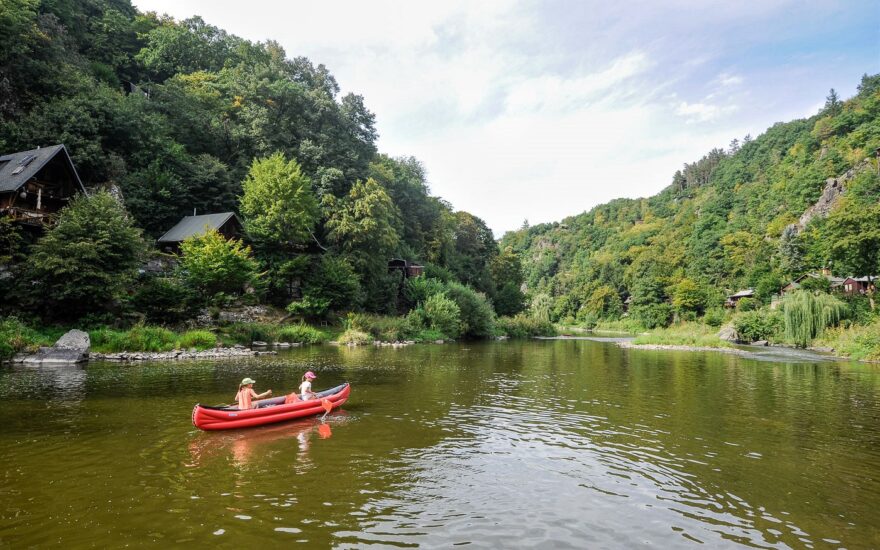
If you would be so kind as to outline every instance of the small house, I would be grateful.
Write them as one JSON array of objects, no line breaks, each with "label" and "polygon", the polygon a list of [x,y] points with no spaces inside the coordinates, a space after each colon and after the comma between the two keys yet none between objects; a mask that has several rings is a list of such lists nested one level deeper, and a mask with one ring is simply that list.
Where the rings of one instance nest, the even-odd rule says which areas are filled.
[{"label": "small house", "polygon": [[837,291],[841,290],[846,278],[833,276],[827,268],[822,270],[819,272],[812,272],[804,274],[790,282],[781,289],[780,294],[784,295],[789,292],[799,289],[804,281],[810,278],[815,279],[826,278],[829,282],[829,287],[831,291]]},{"label": "small house", "polygon": [[744,298],[754,298],[755,294],[754,289],[749,288],[737,292],[728,296],[725,302],[725,307],[733,308],[736,307],[739,301]]},{"label": "small house", "polygon": [[228,239],[239,238],[242,233],[242,225],[235,213],[230,212],[211,214],[187,216],[170,229],[158,239],[159,248],[166,252],[177,253],[182,242],[191,237],[203,235],[212,230],[216,231]]},{"label": "small house", "polygon": [[9,216],[16,222],[28,227],[41,228],[55,220],[58,212],[78,193],[86,192],[69,155],[63,144],[14,153],[0,156],[0,215]]},{"label": "small house", "polygon": [[850,296],[863,295],[868,293],[872,293],[876,290],[874,282],[876,279],[875,275],[870,277],[847,277],[843,282],[841,286],[843,294]]},{"label": "small house", "polygon": [[388,263],[388,273],[402,272],[404,278],[411,278],[421,276],[424,271],[424,266],[414,263],[404,259],[391,259]]}]

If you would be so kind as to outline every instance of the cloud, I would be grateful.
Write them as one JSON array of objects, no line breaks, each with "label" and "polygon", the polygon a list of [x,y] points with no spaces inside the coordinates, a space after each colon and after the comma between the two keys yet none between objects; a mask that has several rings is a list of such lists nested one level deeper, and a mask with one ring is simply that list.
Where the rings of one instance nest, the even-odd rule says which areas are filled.
[{"label": "cloud", "polygon": [[737,110],[737,105],[726,105],[722,106],[703,102],[688,103],[687,101],[682,101],[676,106],[675,113],[687,119],[688,123],[699,122],[708,122],[716,120],[725,115],[733,112]]},{"label": "cloud", "polygon": [[870,10],[870,2],[841,11],[828,2],[781,0],[751,3],[673,1],[664,3],[644,2],[635,10],[600,1],[560,2],[553,0],[456,0],[280,2],[250,0],[246,9],[234,0],[135,0],[136,6],[183,18],[199,13],[210,23],[251,40],[276,39],[291,56],[304,55],[328,67],[344,91],[362,94],[368,107],[376,113],[380,150],[393,155],[413,155],[425,163],[433,191],[460,208],[484,218],[497,234],[519,226],[525,217],[533,223],[557,220],[618,196],[647,196],[666,186],[677,167],[748,133],[756,136],[774,122],[801,116],[826,96],[829,87],[853,90],[863,71],[880,72],[871,44],[839,41],[840,35],[877,37],[871,23],[860,14]]}]

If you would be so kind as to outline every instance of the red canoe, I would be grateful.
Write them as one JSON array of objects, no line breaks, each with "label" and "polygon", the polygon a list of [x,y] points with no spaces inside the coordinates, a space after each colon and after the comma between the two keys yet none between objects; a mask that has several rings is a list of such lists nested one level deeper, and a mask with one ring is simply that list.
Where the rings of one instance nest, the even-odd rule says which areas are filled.
[{"label": "red canoe", "polygon": [[219,430],[251,427],[280,422],[329,412],[325,407],[325,403],[329,405],[330,410],[336,409],[345,403],[350,393],[350,386],[347,382],[339,386],[317,393],[315,399],[285,404],[286,395],[257,401],[257,408],[246,410],[241,410],[233,406],[219,406],[215,407],[196,404],[192,413],[193,425],[202,430]]}]

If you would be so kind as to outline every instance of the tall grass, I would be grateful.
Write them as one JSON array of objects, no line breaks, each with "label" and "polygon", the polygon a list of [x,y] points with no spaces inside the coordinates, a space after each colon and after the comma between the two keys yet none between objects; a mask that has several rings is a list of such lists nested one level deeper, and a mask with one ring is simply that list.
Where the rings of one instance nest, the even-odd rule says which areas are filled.
[{"label": "tall grass", "polygon": [[716,328],[699,323],[687,322],[668,327],[651,330],[649,334],[640,334],[634,340],[634,344],[653,345],[673,345],[699,347],[731,347],[730,343],[718,338]]},{"label": "tall grass", "polygon": [[169,330],[164,328],[142,325],[137,325],[126,331],[122,331],[106,328],[97,329],[89,332],[92,347],[95,351],[112,353],[125,351],[142,352],[155,352],[166,351],[176,348],[177,338],[175,334]]},{"label": "tall grass", "polygon": [[0,318],[0,360],[10,359],[17,353],[25,351],[35,351],[39,346],[51,346],[64,331],[60,329],[35,329],[27,326],[15,317]]},{"label": "tall grass", "polygon": [[815,294],[808,291],[798,290],[785,295],[782,301],[782,306],[784,321],[784,330],[785,338],[799,347],[807,347],[813,339],[821,336],[828,327],[837,325],[845,315],[847,310],[845,304],[838,299],[830,295],[822,293]]},{"label": "tall grass", "polygon": [[314,344],[323,342],[327,339],[327,335],[323,332],[310,326],[301,323],[299,324],[289,325],[278,328],[275,334],[274,341],[280,342],[299,343],[305,343]]}]

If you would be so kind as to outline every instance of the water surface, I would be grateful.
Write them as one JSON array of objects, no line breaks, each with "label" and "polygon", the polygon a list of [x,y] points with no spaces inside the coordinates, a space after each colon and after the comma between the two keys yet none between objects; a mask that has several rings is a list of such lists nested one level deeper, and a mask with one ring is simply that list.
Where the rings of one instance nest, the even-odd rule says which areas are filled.
[{"label": "water surface", "polygon": [[[721,354],[622,350],[611,342],[553,340],[357,349],[315,346],[242,362],[187,362],[122,365],[93,363],[84,368],[0,368],[0,545],[136,546],[193,544],[231,547],[307,542],[323,547],[426,546],[630,548],[641,544],[661,547],[864,548],[880,547],[880,368],[847,363],[760,361]],[[191,426],[190,411],[196,401],[213,404],[230,401],[242,376],[255,377],[258,389],[291,390],[307,368],[318,372],[317,389],[351,381],[352,399],[322,424],[315,418],[245,431],[202,433]]]}]

